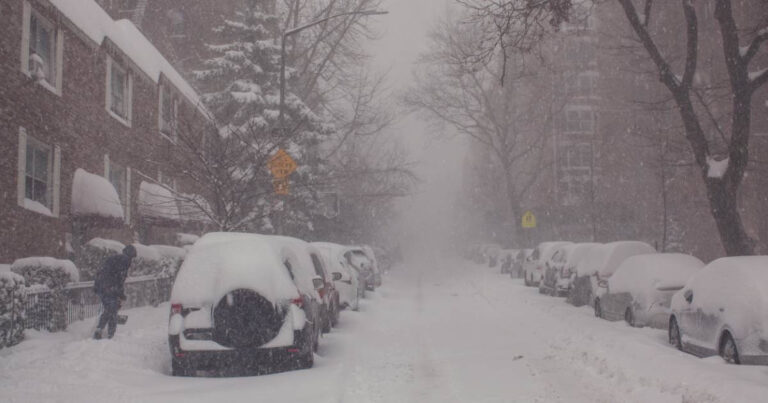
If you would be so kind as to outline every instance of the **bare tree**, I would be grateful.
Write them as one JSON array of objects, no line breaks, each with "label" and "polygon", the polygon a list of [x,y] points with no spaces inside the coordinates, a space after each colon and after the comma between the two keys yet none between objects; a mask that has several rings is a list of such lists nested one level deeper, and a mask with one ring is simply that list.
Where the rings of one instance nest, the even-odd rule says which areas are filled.
[{"label": "bare tree", "polygon": [[[709,118],[696,107],[700,95],[694,89],[694,81],[700,62],[699,17],[696,6],[691,0],[680,0],[678,4],[682,12],[682,28],[685,34],[682,66],[672,63],[672,56],[659,45],[665,33],[653,29],[654,17],[659,15],[658,8],[663,7],[665,12],[671,12],[671,2],[655,2],[651,0],[616,0],[624,12],[628,26],[637,37],[658,72],[659,79],[672,96],[684,127],[685,136],[705,184],[711,212],[717,226],[721,241],[728,255],[748,255],[754,253],[754,242],[746,233],[738,208],[737,198],[749,160],[749,145],[751,126],[751,107],[753,95],[768,81],[768,69],[750,71],[755,60],[765,53],[765,43],[768,39],[768,21],[765,7],[756,5],[751,11],[763,14],[758,16],[741,9],[743,15],[754,17],[756,24],[752,26],[736,21],[731,0],[714,0],[714,15],[720,35],[721,49],[730,88],[730,130],[724,130],[720,138],[706,134],[704,121]],[[512,33],[532,42],[539,41],[545,28],[541,23],[549,17],[552,22],[567,20],[567,13],[574,8],[572,2],[565,0],[499,0],[496,8],[469,8],[476,12],[475,17],[497,23],[500,27],[497,34],[504,38]],[[519,39],[511,43],[500,37],[491,47],[503,47],[505,59],[508,51],[526,50],[525,41]],[[715,141],[724,141],[724,156],[717,156]],[[752,3],[748,2],[736,7],[749,7]],[[537,18],[526,18],[527,12]],[[471,7],[474,2],[466,2]]]},{"label": "bare tree", "polygon": [[[459,133],[487,147],[503,175],[503,188],[507,200],[508,216],[516,224],[522,216],[522,201],[525,194],[536,181],[547,160],[543,152],[550,132],[552,116],[549,81],[535,79],[543,72],[519,61],[503,65],[492,64],[481,66],[466,62],[465,57],[473,46],[473,42],[484,34],[469,25],[455,24],[447,20],[433,32],[432,50],[423,56],[423,68],[418,77],[418,84],[405,95],[405,104],[422,110],[431,118],[454,129]],[[503,73],[509,75],[505,87],[498,86],[498,80]]]}]

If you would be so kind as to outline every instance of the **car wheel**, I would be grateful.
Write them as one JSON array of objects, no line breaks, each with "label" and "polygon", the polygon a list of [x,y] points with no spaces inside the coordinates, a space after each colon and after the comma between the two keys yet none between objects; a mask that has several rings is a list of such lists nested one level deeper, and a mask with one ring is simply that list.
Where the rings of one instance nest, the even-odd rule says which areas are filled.
[{"label": "car wheel", "polygon": [[600,301],[599,299],[595,299],[594,304],[594,315],[599,318],[602,318],[602,310],[600,305]]},{"label": "car wheel", "polygon": [[726,331],[723,335],[721,339],[721,343],[719,351],[720,355],[727,363],[734,364],[740,364],[740,360],[738,350],[734,340],[730,333]]},{"label": "car wheel", "polygon": [[680,330],[677,322],[674,316],[670,318],[668,334],[669,344],[675,346],[678,350],[682,351],[682,344]]},{"label": "car wheel", "polygon": [[186,366],[181,362],[175,359],[171,359],[171,375],[174,376],[186,377],[194,375],[194,370]]},{"label": "car wheel", "polygon": [[636,327],[634,316],[632,311],[631,308],[627,308],[625,312],[624,318],[627,324],[628,324],[632,327]]}]

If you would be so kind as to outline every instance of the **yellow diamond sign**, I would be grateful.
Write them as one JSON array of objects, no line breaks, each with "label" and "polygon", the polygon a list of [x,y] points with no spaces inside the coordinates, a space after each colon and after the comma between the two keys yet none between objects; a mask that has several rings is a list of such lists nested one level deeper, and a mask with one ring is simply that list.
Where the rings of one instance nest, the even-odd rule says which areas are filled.
[{"label": "yellow diamond sign", "polygon": [[530,211],[526,211],[522,218],[522,227],[525,228],[535,228],[536,226],[536,218],[534,214]]},{"label": "yellow diamond sign", "polygon": [[282,149],[279,149],[275,155],[268,161],[268,166],[273,176],[279,179],[287,177],[296,170],[297,166],[296,162],[291,158],[289,154]]}]

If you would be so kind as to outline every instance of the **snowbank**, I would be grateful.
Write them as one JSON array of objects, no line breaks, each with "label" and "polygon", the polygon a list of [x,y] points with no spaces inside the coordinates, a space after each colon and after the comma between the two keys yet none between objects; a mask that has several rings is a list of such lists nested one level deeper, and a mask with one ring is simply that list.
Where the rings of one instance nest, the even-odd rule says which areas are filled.
[{"label": "snowbank", "polygon": [[176,199],[168,189],[160,185],[143,181],[140,184],[138,200],[138,206],[139,214],[146,217],[161,218],[177,221],[179,218],[179,211],[176,203]]},{"label": "snowbank", "polygon": [[642,302],[653,301],[653,296],[659,293],[657,287],[662,286],[666,288],[683,287],[690,277],[703,268],[705,264],[697,258],[689,255],[676,253],[657,253],[632,256],[627,259],[619,266],[614,274],[609,279],[609,292],[614,293],[628,292],[637,300]]},{"label": "snowbank", "polygon": [[22,276],[12,272],[0,269],[0,323],[11,324],[10,329],[6,326],[0,334],[0,349],[19,343],[23,339],[24,333],[24,311],[26,296],[22,290],[25,285],[25,280]]},{"label": "snowbank", "polygon": [[80,168],[75,171],[72,187],[71,211],[74,216],[91,216],[110,217],[123,219],[124,217],[122,205],[117,192],[111,183],[103,177],[88,172]]},{"label": "snowbank", "polygon": [[123,249],[124,249],[125,245],[117,241],[100,238],[92,238],[87,244],[93,247],[97,248],[111,251],[117,253],[122,253]]}]

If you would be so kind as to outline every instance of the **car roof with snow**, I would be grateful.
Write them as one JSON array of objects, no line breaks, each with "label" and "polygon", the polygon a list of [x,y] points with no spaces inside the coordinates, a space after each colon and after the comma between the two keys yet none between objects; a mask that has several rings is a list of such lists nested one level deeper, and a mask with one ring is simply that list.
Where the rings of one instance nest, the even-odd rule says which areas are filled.
[{"label": "car roof with snow", "polygon": [[657,287],[670,288],[682,288],[691,277],[705,266],[701,260],[693,256],[679,253],[655,253],[631,256],[621,263],[609,280],[609,289],[611,293],[630,292],[643,292]]},{"label": "car roof with snow", "polygon": [[571,244],[573,242],[563,241],[553,241],[551,242],[543,242],[538,245],[537,248],[539,251],[539,260],[546,260],[550,259],[556,250],[560,247]]},{"label": "car roof with snow", "polygon": [[579,276],[598,274],[601,276],[608,276],[612,275],[621,263],[629,257],[635,255],[656,253],[655,249],[647,243],[638,241],[618,241],[596,246],[590,249],[586,256],[581,260],[577,266],[577,272]]},{"label": "car roof with snow", "polygon": [[299,292],[274,244],[262,236],[252,234],[234,233],[213,233],[204,236],[191,248],[177,275],[171,294],[171,302],[192,306],[214,305],[224,296],[235,289],[250,288],[274,303],[299,297]]}]

